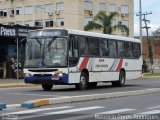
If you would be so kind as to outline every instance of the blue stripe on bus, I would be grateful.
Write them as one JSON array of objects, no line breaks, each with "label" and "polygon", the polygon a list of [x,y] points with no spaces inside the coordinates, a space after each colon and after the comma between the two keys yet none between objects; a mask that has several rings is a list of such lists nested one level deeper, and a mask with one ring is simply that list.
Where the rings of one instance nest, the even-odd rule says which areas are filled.
[{"label": "blue stripe on bus", "polygon": [[68,74],[66,74],[62,77],[59,77],[59,79],[63,81],[65,83],[70,83],[68,82],[69,80]]}]

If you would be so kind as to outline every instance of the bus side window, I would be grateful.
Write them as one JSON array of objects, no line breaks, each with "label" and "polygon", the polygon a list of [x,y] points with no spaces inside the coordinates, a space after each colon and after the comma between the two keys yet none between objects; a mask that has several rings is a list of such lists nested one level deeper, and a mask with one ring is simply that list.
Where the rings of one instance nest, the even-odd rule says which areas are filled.
[{"label": "bus side window", "polygon": [[88,54],[88,47],[87,38],[82,36],[78,36],[79,46],[80,55],[83,56],[89,55]]},{"label": "bus side window", "polygon": [[112,40],[109,40],[109,56],[112,57],[117,57],[117,51],[116,42]]},{"label": "bus side window", "polygon": [[129,42],[126,42],[125,45],[125,57],[129,58],[133,58],[133,44]]},{"label": "bus side window", "polygon": [[100,53],[102,57],[108,57],[109,56],[109,52],[108,43],[107,39],[101,39],[99,40],[100,48]]},{"label": "bus side window", "polygon": [[118,57],[124,57],[125,51],[125,49],[124,42],[119,41],[117,42],[118,52]]},{"label": "bus side window", "polygon": [[138,43],[133,43],[133,57],[136,58],[140,57],[141,53],[141,51],[140,44]]},{"label": "bus side window", "polygon": [[99,39],[97,38],[92,37],[88,37],[88,42],[89,46],[88,50],[89,48],[89,54],[92,56],[99,56]]},{"label": "bus side window", "polygon": [[70,62],[69,60],[70,65],[75,65],[78,61],[78,42],[75,36],[74,35],[70,35],[69,44],[69,58]]}]

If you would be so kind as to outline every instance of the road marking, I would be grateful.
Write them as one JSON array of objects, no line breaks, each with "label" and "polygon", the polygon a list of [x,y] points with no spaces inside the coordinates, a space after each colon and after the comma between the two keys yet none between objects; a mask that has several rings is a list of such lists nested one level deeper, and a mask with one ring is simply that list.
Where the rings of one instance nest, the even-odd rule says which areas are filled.
[{"label": "road marking", "polygon": [[53,97],[68,97],[66,96],[54,95],[48,95],[36,94],[31,94],[19,93],[7,93],[10,94],[17,95],[21,95],[25,96],[23,95],[34,96],[41,96],[48,97],[46,96]]},{"label": "road marking", "polygon": [[92,106],[94,107],[89,107],[79,108],[66,110],[54,112],[47,113],[43,113],[46,115],[59,114],[70,113],[82,111],[91,110],[96,109],[103,108],[105,107],[99,106]]},{"label": "road marking", "polygon": [[[81,120],[85,119],[86,120],[91,120],[89,119],[96,117],[92,114],[88,115],[79,115],[74,117],[70,117],[59,119],[56,120]],[[94,119],[93,118],[93,120],[94,120]]]},{"label": "road marking", "polygon": [[102,112],[100,113],[95,113],[98,114],[110,114],[121,113],[125,112],[134,111],[136,109],[130,109],[126,108],[124,109],[120,109],[109,111]]},{"label": "road marking", "polygon": [[143,114],[141,115],[146,114],[156,114],[160,113],[160,110],[152,110],[154,111],[150,111],[139,113],[137,114]]},{"label": "road marking", "polygon": [[155,106],[149,107],[146,109],[156,109],[160,108],[160,105]]},{"label": "road marking", "polygon": [[16,112],[8,113],[9,114],[15,114],[15,115],[19,114],[23,114],[34,113],[44,111],[51,110],[64,109],[68,108],[72,108],[74,106],[64,106],[62,107],[48,108],[36,109],[32,110],[28,110]]}]

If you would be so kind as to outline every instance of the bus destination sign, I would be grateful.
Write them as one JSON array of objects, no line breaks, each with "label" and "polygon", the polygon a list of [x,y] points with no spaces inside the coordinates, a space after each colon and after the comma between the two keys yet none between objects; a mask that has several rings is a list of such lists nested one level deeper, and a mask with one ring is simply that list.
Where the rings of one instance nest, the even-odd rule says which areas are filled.
[{"label": "bus destination sign", "polygon": [[64,30],[37,30],[29,32],[28,37],[30,38],[43,37],[50,37],[61,36],[65,36],[66,35],[66,31]]}]

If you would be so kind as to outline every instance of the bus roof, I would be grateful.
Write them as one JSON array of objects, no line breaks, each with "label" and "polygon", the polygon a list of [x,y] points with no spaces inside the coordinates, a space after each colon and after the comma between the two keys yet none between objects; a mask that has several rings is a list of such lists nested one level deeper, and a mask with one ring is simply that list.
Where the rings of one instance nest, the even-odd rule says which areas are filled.
[{"label": "bus roof", "polygon": [[118,40],[129,41],[136,42],[140,43],[140,41],[141,40],[128,37],[125,37],[114,35],[105,34],[96,32],[85,31],[72,29],[57,28],[49,28],[45,29],[41,29],[33,30],[30,31],[44,30],[67,30],[69,34],[72,34],[81,35],[94,37],[105,38]]},{"label": "bus roof", "polygon": [[65,29],[68,30],[69,35],[70,34],[75,34],[79,35],[90,36],[104,38],[112,39],[119,40],[127,41],[138,42],[140,43],[140,41],[141,40],[128,37],[125,37],[114,35],[105,34],[93,32],[85,31],[70,29]]}]

